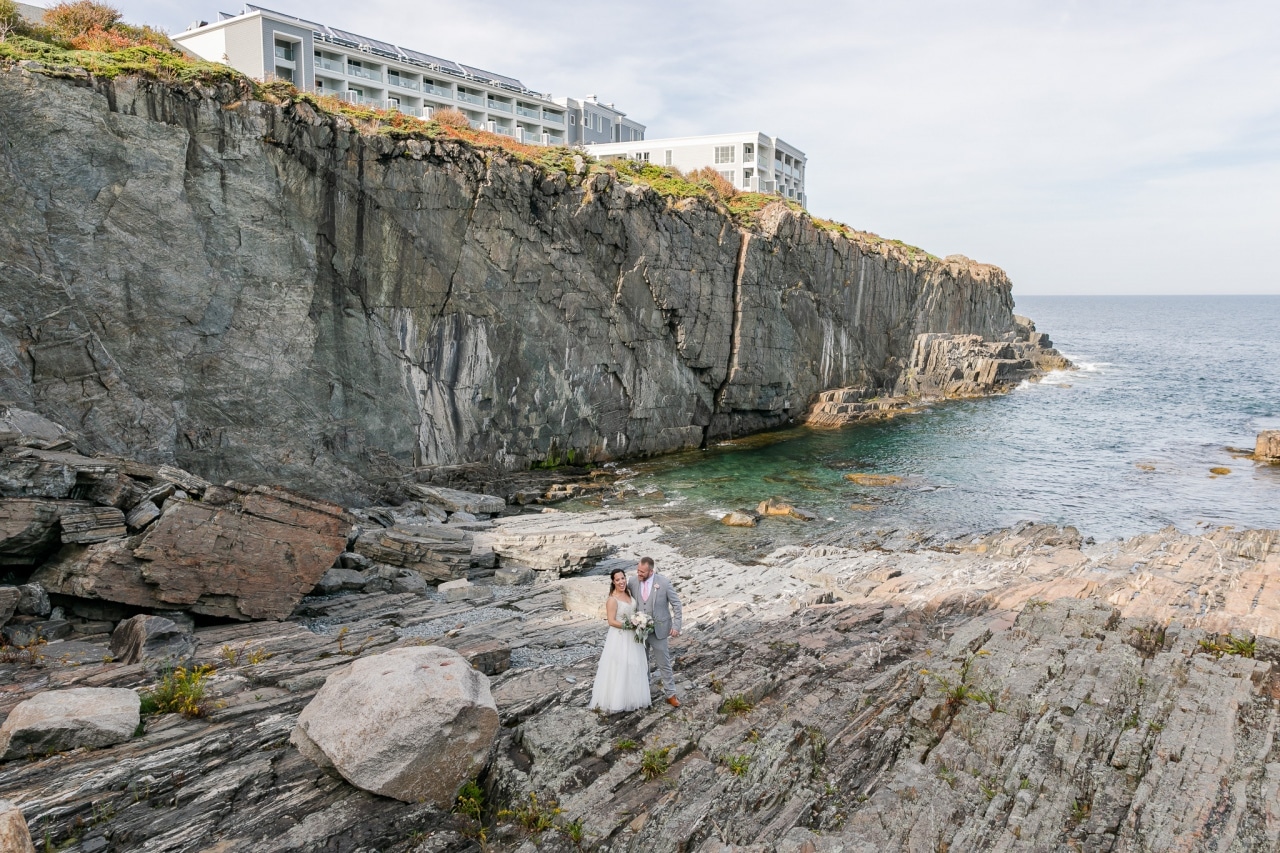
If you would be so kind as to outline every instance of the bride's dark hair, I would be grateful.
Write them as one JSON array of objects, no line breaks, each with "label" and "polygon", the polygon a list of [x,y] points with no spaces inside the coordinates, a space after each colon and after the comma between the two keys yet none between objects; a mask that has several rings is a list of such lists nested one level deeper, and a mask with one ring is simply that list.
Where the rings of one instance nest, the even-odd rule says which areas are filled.
[{"label": "bride's dark hair", "polygon": [[618,574],[623,574],[625,578],[626,573],[624,569],[616,568],[611,573],[609,577],[609,582],[610,586],[607,598],[611,596],[614,590],[614,577]]}]

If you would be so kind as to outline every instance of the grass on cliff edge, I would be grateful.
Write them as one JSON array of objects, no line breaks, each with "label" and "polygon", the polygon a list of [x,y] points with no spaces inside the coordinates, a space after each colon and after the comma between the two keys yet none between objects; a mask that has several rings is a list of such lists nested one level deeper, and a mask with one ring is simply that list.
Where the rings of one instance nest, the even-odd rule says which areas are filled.
[{"label": "grass on cliff edge", "polygon": [[820,229],[878,250],[891,246],[901,249],[911,261],[937,258],[916,247],[808,214],[798,202],[775,195],[741,192],[710,166],[687,174],[677,169],[621,159],[600,163],[584,153],[567,148],[527,145],[509,136],[473,129],[459,110],[439,110],[433,119],[425,122],[401,112],[351,104],[334,97],[303,93],[287,82],[258,83],[228,66],[197,59],[179,49],[164,33],[151,27],[126,24],[119,9],[91,0],[59,3],[47,11],[39,25],[24,21],[17,13],[13,0],[0,0],[0,66],[28,60],[40,63],[40,72],[53,77],[79,77],[82,69],[97,78],[110,79],[129,74],[164,82],[204,85],[231,84],[239,88],[244,97],[278,105],[305,103],[318,112],[346,118],[359,132],[401,139],[453,139],[480,149],[501,150],[514,159],[551,173],[608,172],[624,184],[642,185],[675,202],[700,198],[743,225],[754,225],[765,208],[776,203],[807,216]]}]

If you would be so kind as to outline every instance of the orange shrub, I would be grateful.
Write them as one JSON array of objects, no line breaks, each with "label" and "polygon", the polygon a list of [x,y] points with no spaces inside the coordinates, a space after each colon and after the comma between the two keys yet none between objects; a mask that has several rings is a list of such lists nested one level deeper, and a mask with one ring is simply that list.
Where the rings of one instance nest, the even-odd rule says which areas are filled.
[{"label": "orange shrub", "polygon": [[711,167],[707,166],[689,173],[686,177],[687,181],[707,185],[720,199],[729,199],[736,195],[738,191],[735,186],[718,171]]},{"label": "orange shrub", "polygon": [[64,40],[69,41],[88,34],[93,29],[108,31],[120,22],[122,15],[120,11],[108,5],[87,0],[76,0],[72,2],[62,2],[49,9],[44,15],[43,24],[56,36]]},{"label": "orange shrub", "polygon": [[442,126],[461,128],[466,128],[470,126],[468,118],[461,110],[454,108],[447,108],[434,111],[432,118],[436,123]]}]

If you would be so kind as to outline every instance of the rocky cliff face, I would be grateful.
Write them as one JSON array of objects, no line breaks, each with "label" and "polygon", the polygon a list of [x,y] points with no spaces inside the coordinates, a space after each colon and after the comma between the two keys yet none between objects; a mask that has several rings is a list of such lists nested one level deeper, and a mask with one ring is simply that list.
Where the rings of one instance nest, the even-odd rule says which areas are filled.
[{"label": "rocky cliff face", "polygon": [[460,143],[361,135],[348,123],[297,104],[280,106],[244,99],[232,89],[186,89],[133,79],[93,83],[51,79],[28,68],[0,72],[0,396],[76,429],[97,448],[178,464],[212,479],[268,480],[351,501],[417,466],[485,460],[516,468],[541,460],[601,459],[657,453],[786,423],[826,388],[894,385],[921,332],[973,334],[997,340],[1014,329],[1008,278],[998,269],[959,258],[939,259],[879,239],[836,235],[778,204],[745,229],[700,199],[678,202],[591,169],[551,171]]}]

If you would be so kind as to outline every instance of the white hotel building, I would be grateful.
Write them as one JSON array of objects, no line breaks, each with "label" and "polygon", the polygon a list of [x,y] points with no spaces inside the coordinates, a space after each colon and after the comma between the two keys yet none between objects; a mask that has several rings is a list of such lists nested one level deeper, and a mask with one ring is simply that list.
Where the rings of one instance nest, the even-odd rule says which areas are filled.
[{"label": "white hotel building", "polygon": [[628,119],[611,105],[599,104],[593,96],[581,100],[557,98],[528,89],[519,80],[249,4],[241,15],[225,15],[213,23],[201,22],[172,37],[175,42],[205,60],[225,63],[258,80],[286,80],[305,91],[333,95],[353,103],[398,111],[426,119],[437,109],[453,107],[463,111],[473,127],[503,134],[531,144],[570,145],[591,141],[643,139],[644,126]]},{"label": "white hotel building", "polygon": [[708,166],[718,171],[737,188],[746,191],[777,194],[807,205],[804,187],[806,154],[780,139],[756,131],[714,135],[645,140],[627,143],[623,142],[587,145],[587,151],[601,159],[622,158],[676,167],[685,173]]}]

